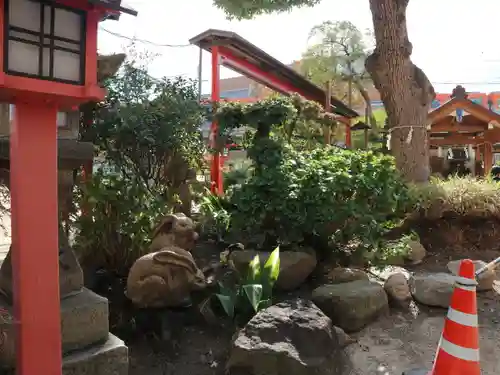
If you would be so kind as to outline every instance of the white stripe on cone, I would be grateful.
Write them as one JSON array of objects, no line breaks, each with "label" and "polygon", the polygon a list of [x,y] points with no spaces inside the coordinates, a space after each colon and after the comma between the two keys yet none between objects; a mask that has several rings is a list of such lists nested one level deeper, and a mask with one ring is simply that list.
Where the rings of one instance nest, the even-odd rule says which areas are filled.
[{"label": "white stripe on cone", "polygon": [[465,348],[452,343],[448,341],[442,337],[440,343],[439,348],[455,358],[461,359],[467,361],[472,361],[479,362],[480,359],[479,354],[479,349],[475,349]]},{"label": "white stripe on cone", "polygon": [[478,282],[476,280],[467,278],[462,276],[455,276],[455,281],[460,284],[463,285],[473,286],[478,285]]},{"label": "white stripe on cone", "polygon": [[463,290],[475,292],[476,290],[476,286],[472,286],[460,284],[461,283],[456,283],[455,286],[455,288],[458,288]]},{"label": "white stripe on cone", "polygon": [[477,314],[470,314],[461,312],[456,310],[452,308],[449,308],[447,316],[448,319],[454,322],[465,326],[472,327],[478,327],[478,318]]}]

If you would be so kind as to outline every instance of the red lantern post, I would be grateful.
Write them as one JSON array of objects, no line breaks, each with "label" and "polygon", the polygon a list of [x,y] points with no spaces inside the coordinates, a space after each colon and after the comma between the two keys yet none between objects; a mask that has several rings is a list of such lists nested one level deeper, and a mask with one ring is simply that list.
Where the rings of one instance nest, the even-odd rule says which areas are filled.
[{"label": "red lantern post", "polygon": [[0,0],[0,41],[3,46],[3,55],[0,59],[0,100],[14,105],[11,115],[10,157],[12,228],[12,253],[15,317],[18,323],[17,342],[17,373],[22,375],[45,374],[62,374],[59,281],[58,238],[57,159],[57,131],[56,120],[58,111],[73,107],[92,100],[97,101],[104,99],[105,91],[97,84],[97,31],[99,21],[110,15],[117,15],[121,12],[136,13],[119,7],[120,1],[74,0]]},{"label": "red lantern post", "polygon": [[[214,107],[219,104],[220,98],[220,60],[219,47],[215,45],[212,49],[212,85],[211,100]],[[223,195],[223,186],[221,164],[221,156],[219,151],[215,151],[212,158],[211,173],[211,192],[218,195]],[[211,135],[211,145],[215,150],[218,130],[218,124],[213,119],[210,131]]]}]

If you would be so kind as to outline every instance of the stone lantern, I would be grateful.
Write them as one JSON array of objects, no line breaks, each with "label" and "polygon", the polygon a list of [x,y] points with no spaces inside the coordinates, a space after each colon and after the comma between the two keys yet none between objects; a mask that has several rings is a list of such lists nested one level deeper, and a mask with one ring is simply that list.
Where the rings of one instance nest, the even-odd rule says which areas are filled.
[{"label": "stone lantern", "polygon": [[98,23],[104,19],[118,17],[120,13],[137,14],[133,10],[122,7],[120,0],[0,0],[1,13],[0,22],[0,42],[3,46],[0,62],[0,102],[5,103],[0,125],[0,169],[7,170],[11,197],[12,247],[0,270],[0,308],[3,312],[1,324],[0,366],[14,368],[19,375],[46,374],[65,374],[102,373],[127,374],[127,349],[120,340],[109,334],[107,300],[83,288],[82,271],[73,253],[62,240],[59,247],[58,222],[58,170],[72,169],[80,161],[78,154],[87,155],[90,145],[78,145],[75,138],[78,131],[78,115],[71,110],[90,101],[101,101],[105,96],[105,91],[98,84],[97,33]]}]

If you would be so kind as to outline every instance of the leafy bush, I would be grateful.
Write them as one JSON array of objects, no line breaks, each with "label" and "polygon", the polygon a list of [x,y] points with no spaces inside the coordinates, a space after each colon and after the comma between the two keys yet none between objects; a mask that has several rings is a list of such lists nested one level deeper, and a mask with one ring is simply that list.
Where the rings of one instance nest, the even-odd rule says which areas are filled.
[{"label": "leafy bush", "polygon": [[127,60],[117,75],[106,82],[108,97],[95,108],[94,120],[81,136],[87,141],[92,141],[102,162],[115,170],[114,176],[107,176],[102,172],[97,173],[83,191],[85,197],[80,196],[78,207],[85,207],[85,199],[89,199],[87,215],[77,218],[78,235],[76,239],[76,246],[82,258],[83,265],[92,269],[100,268],[126,275],[131,264],[148,250],[152,227],[158,223],[159,216],[174,211],[182,211],[189,216],[193,199],[192,188],[196,181],[196,170],[200,168],[205,150],[199,126],[205,120],[205,110],[198,102],[195,82],[183,79],[155,79],[147,73],[148,58],[131,51],[131,59]]},{"label": "leafy bush", "polygon": [[326,127],[334,129],[337,123],[333,115],[324,111],[318,103],[306,100],[298,95],[291,95],[290,97],[274,96],[249,104],[235,102],[225,103],[217,108],[215,115],[219,125],[218,132],[218,141],[220,150],[232,132],[236,129],[246,127],[255,131],[254,139],[268,138],[272,132],[277,137],[301,149],[310,149],[318,145],[318,139],[322,139],[322,130]]},{"label": "leafy bush", "polygon": [[239,163],[239,165],[235,166],[230,170],[224,173],[223,177],[224,187],[225,192],[236,185],[240,185],[244,183],[251,173],[251,166],[246,163]]},{"label": "leafy bush", "polygon": [[131,180],[119,175],[106,176],[101,172],[93,175],[93,179],[83,187],[79,194],[79,206],[85,205],[87,211],[85,215],[79,215],[75,220],[77,232],[75,240],[75,251],[79,256],[83,266],[93,269],[104,269],[109,272],[121,276],[126,276],[130,267],[137,258],[147,253],[150,243],[150,235],[162,216],[168,213],[168,207],[164,198],[153,193],[137,181]]},{"label": "leafy bush", "polygon": [[260,262],[258,254],[249,264],[248,273],[239,285],[230,288],[219,283],[220,291],[216,296],[227,315],[232,318],[239,314],[245,319],[247,319],[259,311],[272,305],[272,290],[279,275],[280,265],[279,246],[271,254],[263,267]]},{"label": "leafy bush", "polygon": [[403,216],[406,209],[411,202],[406,185],[399,177],[391,157],[375,154],[369,151],[354,151],[344,150],[334,147],[322,147],[305,154],[272,139],[258,141],[249,153],[254,159],[256,167],[252,177],[239,189],[235,189],[229,201],[236,207],[232,213],[232,229],[247,235],[248,240],[258,246],[268,247],[275,243],[284,244],[300,243],[315,236],[337,242],[346,242],[353,239],[360,239],[362,243],[376,244],[381,235],[385,230],[385,221]]},{"label": "leafy bush", "polygon": [[385,265],[389,264],[396,265],[403,264],[405,260],[408,256],[412,248],[411,246],[411,242],[419,240],[418,234],[412,231],[409,234],[403,234],[399,239],[393,240],[383,241],[380,246],[369,254],[368,255],[370,263],[374,265]]},{"label": "leafy bush", "polygon": [[215,237],[218,240],[222,240],[225,233],[227,233],[230,227],[231,219],[228,203],[224,197],[212,194],[209,189],[205,188],[205,194],[202,199],[200,204],[201,220],[201,228],[204,235]]},{"label": "leafy bush", "polygon": [[436,219],[445,216],[464,216],[487,217],[496,217],[500,216],[500,184],[484,180],[471,177],[455,177],[444,180],[440,179],[433,179],[427,184],[416,185],[411,187],[411,192],[417,204],[415,208],[416,213],[423,218]]},{"label": "leafy bush", "polygon": [[229,233],[248,245],[266,249],[278,245],[293,247],[298,244],[307,244],[327,250],[345,248],[344,244],[357,244],[356,249],[364,253],[372,248],[378,248],[382,240],[382,235],[390,229],[390,222],[402,219],[408,207],[413,207],[413,202],[407,187],[396,171],[393,158],[368,151],[351,151],[320,144],[321,130],[335,126],[335,119],[324,113],[318,104],[306,101],[298,96],[288,98],[278,97],[267,99],[248,105],[232,103],[218,107],[215,115],[220,124],[219,137],[224,138],[233,129],[244,126],[254,130],[252,141],[246,143],[247,155],[252,163],[248,177],[242,185],[234,185],[227,193],[227,204],[224,209],[229,216]]}]

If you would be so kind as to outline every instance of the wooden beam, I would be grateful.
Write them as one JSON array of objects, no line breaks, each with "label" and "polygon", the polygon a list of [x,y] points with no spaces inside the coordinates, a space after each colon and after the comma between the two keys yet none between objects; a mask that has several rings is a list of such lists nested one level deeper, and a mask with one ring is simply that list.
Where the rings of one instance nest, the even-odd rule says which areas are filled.
[{"label": "wooden beam", "polygon": [[443,138],[430,138],[429,141],[430,145],[437,146],[449,146],[458,145],[462,146],[473,145],[473,146],[484,142],[484,137],[478,137],[474,138],[460,135],[453,135]]},{"label": "wooden beam", "polygon": [[449,124],[441,123],[439,123],[431,126],[430,132],[466,132],[471,133],[482,132],[488,129],[487,126],[475,125],[468,125],[457,123],[447,123]]}]

